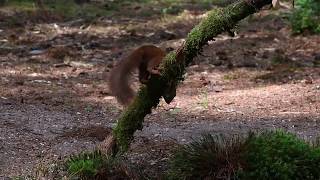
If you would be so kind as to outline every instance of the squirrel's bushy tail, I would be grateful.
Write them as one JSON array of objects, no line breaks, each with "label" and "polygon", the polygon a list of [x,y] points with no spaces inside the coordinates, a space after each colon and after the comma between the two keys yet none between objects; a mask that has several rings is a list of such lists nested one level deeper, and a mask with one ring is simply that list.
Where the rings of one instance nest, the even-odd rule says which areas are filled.
[{"label": "squirrel's bushy tail", "polygon": [[109,81],[109,87],[113,96],[115,96],[118,102],[125,106],[129,105],[130,103],[133,99],[135,95],[135,91],[130,87],[129,78],[132,72],[135,68],[138,68],[136,63],[138,62],[134,63],[135,59],[133,58],[131,54],[130,56],[126,58],[119,62],[117,66],[113,68],[110,74]]},{"label": "squirrel's bushy tail", "polygon": [[115,96],[119,103],[120,103],[123,105],[128,105],[132,100],[135,94],[135,93],[129,85],[128,82],[128,76],[125,74],[120,74],[116,73],[116,75],[114,75],[110,76],[109,85],[112,95]]}]

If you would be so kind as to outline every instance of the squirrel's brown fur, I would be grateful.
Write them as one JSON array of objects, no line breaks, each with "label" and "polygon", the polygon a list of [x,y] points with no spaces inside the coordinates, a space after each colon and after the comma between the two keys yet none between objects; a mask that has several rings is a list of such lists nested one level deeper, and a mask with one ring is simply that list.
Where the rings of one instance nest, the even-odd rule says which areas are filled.
[{"label": "squirrel's brown fur", "polygon": [[137,67],[139,71],[139,81],[144,84],[148,82],[150,74],[159,74],[158,70],[156,69],[161,62],[165,55],[164,51],[157,47],[152,45],[145,45],[140,47],[135,50],[128,56],[118,63],[112,70],[110,76],[109,83],[110,89],[112,93],[122,105],[126,106],[130,104],[134,97],[135,93],[129,84],[129,77],[132,71]]}]

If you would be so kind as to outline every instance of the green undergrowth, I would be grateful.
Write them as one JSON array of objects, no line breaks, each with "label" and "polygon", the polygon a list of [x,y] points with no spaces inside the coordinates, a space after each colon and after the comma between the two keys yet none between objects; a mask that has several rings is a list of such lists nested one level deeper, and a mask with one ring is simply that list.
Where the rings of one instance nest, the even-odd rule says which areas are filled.
[{"label": "green undergrowth", "polygon": [[311,146],[310,144],[301,139],[297,138],[297,136],[290,133],[286,133],[282,131],[275,132],[268,132],[257,136],[253,136],[247,145],[246,150],[243,154],[243,158],[246,162],[243,167],[242,179],[280,179],[284,180],[299,179],[309,179],[311,180],[320,178],[320,148]]},{"label": "green undergrowth", "polygon": [[92,152],[84,152],[77,155],[73,155],[67,159],[66,163],[65,163],[67,171],[69,175],[68,179],[102,179],[106,177],[118,178],[127,179],[126,175],[120,167],[120,159],[116,157],[109,157],[105,155],[98,151],[94,151]]},{"label": "green undergrowth", "polygon": [[[45,7],[53,13],[61,15],[69,18],[82,16],[85,17],[110,16],[126,8],[127,13],[140,16],[148,16],[156,14],[177,14],[181,12],[185,9],[189,9],[190,7],[195,8],[199,10],[207,10],[212,9],[213,5],[224,6],[230,4],[236,0],[201,0],[197,1],[193,0],[136,0],[132,1],[128,0],[106,1],[103,3],[95,3],[95,2],[76,4],[74,0],[43,0]],[[0,9],[6,8],[12,9],[20,11],[33,11],[37,9],[33,0],[0,0],[1,3]]]},{"label": "green undergrowth", "polygon": [[[46,10],[47,10],[53,13],[53,14],[60,15],[66,18],[83,17],[107,16],[112,14],[112,11],[108,9],[104,6],[93,3],[87,3],[79,5],[72,0],[66,1],[67,0],[63,0],[47,1],[45,0],[44,2]],[[37,10],[37,8],[33,0],[9,0],[0,8],[2,9],[13,10],[19,12],[32,12]]]},{"label": "green undergrowth", "polygon": [[320,179],[320,148],[315,145],[311,145],[295,135],[279,130],[280,131],[267,132],[255,134],[251,133],[245,137],[235,136],[227,138],[223,136],[204,135],[201,139],[179,148],[170,160],[170,167],[167,179],[243,179],[248,180],[263,179],[261,180],[274,179],[288,180],[295,179]]},{"label": "green undergrowth", "polygon": [[[194,140],[189,144],[183,145],[178,148],[169,160],[169,169],[164,179],[172,179],[177,180],[182,179],[186,180],[190,179],[213,179],[254,180],[258,179],[265,180],[274,180],[272,179],[285,180],[300,179],[313,180],[320,179],[320,150],[319,143],[311,143],[299,138],[295,135],[281,130],[258,133],[251,133],[241,136],[229,136],[205,134],[199,140]],[[106,179],[111,178],[130,179],[132,174],[138,175],[141,172],[125,161],[118,157],[108,157],[97,151],[92,152],[86,152],[71,156],[65,163],[70,179]],[[129,175],[128,172],[134,172]]]},{"label": "green undergrowth", "polygon": [[318,0],[299,0],[295,1],[295,6],[296,6],[290,18],[292,30],[295,33],[301,33],[305,31],[308,31],[312,33],[320,33],[320,1]]}]

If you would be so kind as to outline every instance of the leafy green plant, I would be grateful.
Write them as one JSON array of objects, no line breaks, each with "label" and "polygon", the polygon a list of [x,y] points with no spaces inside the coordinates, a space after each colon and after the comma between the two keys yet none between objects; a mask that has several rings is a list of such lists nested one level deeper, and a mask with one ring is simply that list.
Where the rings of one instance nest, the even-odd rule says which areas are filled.
[{"label": "leafy green plant", "polygon": [[201,98],[200,105],[201,105],[203,109],[208,109],[209,107],[209,103],[208,94],[207,90],[202,90],[201,93]]},{"label": "leafy green plant", "polygon": [[301,33],[306,30],[307,30],[313,33],[320,33],[320,1],[318,0],[297,0],[296,3],[296,8],[293,12],[290,18],[292,29],[294,33]]},{"label": "leafy green plant", "polygon": [[114,167],[115,163],[115,159],[113,159],[104,155],[99,151],[95,151],[93,152],[84,152],[77,155],[74,155],[69,158],[66,162],[67,170],[71,178],[72,177],[78,177],[82,179],[94,179],[97,175],[102,174],[103,174]]}]

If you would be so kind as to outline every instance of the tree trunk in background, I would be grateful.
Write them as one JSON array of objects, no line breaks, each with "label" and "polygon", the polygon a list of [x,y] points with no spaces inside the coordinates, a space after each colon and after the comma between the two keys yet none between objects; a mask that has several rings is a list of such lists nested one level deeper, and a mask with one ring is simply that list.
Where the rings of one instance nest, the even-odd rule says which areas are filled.
[{"label": "tree trunk in background", "polygon": [[45,10],[45,6],[44,5],[43,0],[35,0],[35,4],[37,7],[38,8],[41,10]]},{"label": "tree trunk in background", "polygon": [[[110,152],[120,151],[120,153],[128,150],[130,143],[133,139],[133,135],[136,130],[141,130],[143,126],[142,124],[145,116],[151,112],[152,108],[157,107],[160,98],[163,97],[168,104],[175,98],[176,87],[179,82],[183,80],[185,69],[199,53],[209,40],[221,33],[232,29],[239,21],[252,14],[260,10],[264,6],[272,3],[272,0],[243,0],[234,3],[224,8],[219,9],[215,9],[209,12],[207,17],[200,22],[188,35],[185,44],[181,47],[176,52],[172,52],[167,55],[160,67],[161,75],[159,76],[153,75],[147,85],[148,86],[142,86],[138,92],[136,97],[133,102],[121,115],[116,126],[113,131],[112,138],[108,137],[105,141],[106,145],[102,150],[106,150]],[[110,142],[110,140],[114,141],[116,142]]]},{"label": "tree trunk in background", "polygon": [[43,0],[34,0],[35,4],[35,5],[40,16],[38,17],[42,17],[44,20],[49,19],[50,15],[49,16],[49,12],[46,8]]}]

